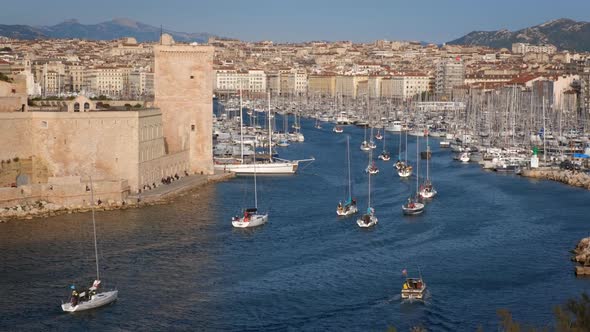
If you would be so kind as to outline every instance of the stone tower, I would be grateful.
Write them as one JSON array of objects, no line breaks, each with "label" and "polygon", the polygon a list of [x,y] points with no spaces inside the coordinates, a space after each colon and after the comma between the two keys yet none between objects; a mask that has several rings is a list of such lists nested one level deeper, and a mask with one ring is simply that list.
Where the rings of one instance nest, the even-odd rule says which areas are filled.
[{"label": "stone tower", "polygon": [[167,149],[169,154],[179,153],[188,150],[191,171],[196,173],[213,174],[212,145],[212,119],[213,107],[212,103],[213,89],[213,47],[197,45],[175,45],[171,35],[163,34],[159,45],[154,46],[155,60],[154,85],[155,98],[154,103],[162,112],[163,131]]}]

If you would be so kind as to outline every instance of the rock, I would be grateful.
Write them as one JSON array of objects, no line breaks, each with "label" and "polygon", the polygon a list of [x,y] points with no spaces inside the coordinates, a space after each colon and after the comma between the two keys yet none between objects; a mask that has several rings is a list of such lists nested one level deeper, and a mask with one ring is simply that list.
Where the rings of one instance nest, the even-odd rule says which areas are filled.
[{"label": "rock", "polygon": [[19,212],[23,210],[21,206],[20,205],[16,205],[15,210]]}]

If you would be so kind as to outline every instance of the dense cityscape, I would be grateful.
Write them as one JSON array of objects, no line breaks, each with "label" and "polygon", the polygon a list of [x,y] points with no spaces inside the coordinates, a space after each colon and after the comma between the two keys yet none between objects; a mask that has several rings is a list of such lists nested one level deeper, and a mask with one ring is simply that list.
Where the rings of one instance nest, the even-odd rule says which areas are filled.
[{"label": "dense cityscape", "polygon": [[[524,32],[571,23],[583,32],[587,23],[560,19],[514,32],[520,38],[501,48],[463,41],[486,34],[475,31],[450,43],[379,39],[371,42],[335,41],[275,42],[271,40],[251,41],[205,34],[186,34],[149,27],[158,40],[131,34],[114,38],[52,38],[49,27],[29,28],[27,36],[22,28],[0,24],[0,66],[0,243],[6,275],[0,282],[2,317],[0,330],[378,330],[397,331],[530,330],[587,331],[590,248],[587,226],[590,191],[590,52],[564,46],[564,39],[530,38]],[[141,24],[120,18],[112,21],[137,28]],[[494,37],[512,34],[502,29]]]}]

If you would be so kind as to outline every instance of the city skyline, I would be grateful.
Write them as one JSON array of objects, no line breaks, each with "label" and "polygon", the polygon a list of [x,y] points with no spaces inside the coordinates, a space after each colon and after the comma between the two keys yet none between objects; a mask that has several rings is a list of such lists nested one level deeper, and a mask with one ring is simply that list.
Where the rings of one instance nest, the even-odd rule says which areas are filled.
[{"label": "city skyline", "polygon": [[80,10],[79,3],[69,0],[51,2],[33,1],[34,11],[30,11],[31,3],[23,4],[16,3],[4,8],[0,16],[0,24],[25,24],[35,26],[50,26],[73,18],[84,24],[94,24],[120,17],[124,17],[154,26],[162,25],[167,30],[186,32],[205,32],[220,36],[252,41],[271,40],[278,42],[295,42],[315,40],[350,40],[356,42],[367,42],[379,39],[398,40],[413,40],[437,43],[444,43],[460,37],[472,31],[487,31],[505,29],[512,31],[560,18],[568,18],[580,21],[587,21],[584,13],[590,11],[590,4],[563,0],[558,8],[551,0],[513,2],[504,0],[474,5],[470,1],[458,0],[451,3],[431,0],[412,3],[404,3],[375,0],[358,3],[351,1],[324,1],[320,3],[307,0],[283,3],[278,7],[274,1],[262,0],[253,2],[233,1],[200,1],[196,3],[174,0],[165,3],[151,0],[145,1],[133,0],[122,3],[111,0],[85,4],[84,10]]}]

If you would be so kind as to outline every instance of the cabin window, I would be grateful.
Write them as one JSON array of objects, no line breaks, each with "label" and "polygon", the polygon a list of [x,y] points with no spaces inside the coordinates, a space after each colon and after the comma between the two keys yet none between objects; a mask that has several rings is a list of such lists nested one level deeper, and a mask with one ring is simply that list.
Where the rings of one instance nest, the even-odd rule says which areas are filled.
[{"label": "cabin window", "polygon": [[40,123],[41,128],[45,128],[44,129],[48,128],[48,121],[41,121],[41,125]]},{"label": "cabin window", "polygon": [[191,126],[191,131],[195,132],[193,131],[195,131],[195,126],[193,123]]},{"label": "cabin window", "polygon": [[191,74],[190,79],[194,79],[194,76],[192,75]]}]

